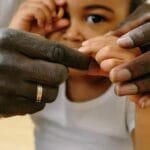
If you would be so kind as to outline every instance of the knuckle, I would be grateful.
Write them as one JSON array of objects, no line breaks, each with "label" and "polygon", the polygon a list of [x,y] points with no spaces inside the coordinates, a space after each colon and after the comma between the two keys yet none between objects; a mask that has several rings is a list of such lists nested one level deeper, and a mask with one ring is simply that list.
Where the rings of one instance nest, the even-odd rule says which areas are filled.
[{"label": "knuckle", "polygon": [[[53,102],[56,98],[58,93],[58,88],[47,88],[49,89],[45,90],[45,95],[44,95],[43,96],[43,100],[45,103],[49,103]],[[43,93],[44,94],[44,91]]]},{"label": "knuckle", "polygon": [[[22,58],[19,58],[13,55],[15,54],[12,53],[8,54],[4,54],[0,53],[0,70],[1,70],[0,74],[3,75],[7,75],[7,77],[11,77],[12,75],[16,77],[14,78],[20,78],[23,74],[26,68],[25,62],[24,64],[23,61],[19,60]],[[18,62],[19,61],[19,64]]]},{"label": "knuckle", "polygon": [[64,66],[59,64],[56,64],[55,68],[56,66],[54,74],[54,80],[56,84],[59,84],[66,80],[68,76],[68,71],[67,67]]},{"label": "knuckle", "polygon": [[57,62],[61,62],[65,57],[65,52],[64,54],[63,48],[62,48],[57,44],[54,43],[51,47],[52,51],[48,51],[47,53],[48,57],[52,58],[53,61],[56,61],[57,59]]}]

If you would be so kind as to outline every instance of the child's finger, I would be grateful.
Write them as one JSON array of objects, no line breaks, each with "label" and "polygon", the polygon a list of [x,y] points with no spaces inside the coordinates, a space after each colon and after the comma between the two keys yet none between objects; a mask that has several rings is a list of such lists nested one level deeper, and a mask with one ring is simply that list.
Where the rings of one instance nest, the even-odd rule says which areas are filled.
[{"label": "child's finger", "polygon": [[20,12],[21,10],[20,14],[22,14],[22,21],[23,19],[25,23],[29,22],[30,23],[35,20],[37,21],[37,23],[40,27],[44,27],[45,22],[46,18],[46,17],[42,10],[38,7],[36,3],[30,2],[31,3],[27,2],[25,4],[24,2],[20,8]]},{"label": "child's finger", "polygon": [[111,59],[107,59],[103,61],[100,63],[100,67],[103,71],[110,72],[112,68],[113,68],[118,65],[122,64],[124,61],[120,59],[112,58]]},{"label": "child's finger", "polygon": [[45,28],[48,33],[50,32],[54,32],[63,28],[67,27],[69,24],[69,20],[65,19],[60,19],[62,20],[59,20],[55,22],[52,23],[54,24],[50,24],[45,27],[47,28]]},{"label": "child's finger", "polygon": [[33,17],[34,20],[35,18],[39,27],[44,27],[45,25],[46,17],[42,10],[38,8],[33,6],[30,12],[31,16],[29,17]]},{"label": "child's finger", "polygon": [[47,7],[48,6],[43,3],[36,1],[30,1],[32,2],[28,3],[28,6],[32,7],[36,7],[42,11],[45,16],[45,22],[46,24],[50,24],[52,21],[52,14],[51,10]]},{"label": "child's finger", "polygon": [[46,5],[47,7],[50,11],[55,13],[56,9],[55,0],[27,0],[31,2],[36,2]]},{"label": "child's finger", "polygon": [[82,47],[78,50],[81,52],[83,52],[87,54],[94,54],[96,53],[101,49],[107,45],[114,45],[116,42],[117,38],[113,36],[98,36],[100,37],[93,38],[82,43]]},{"label": "child's finger", "polygon": [[55,0],[56,4],[59,6],[61,6],[65,4],[66,2],[66,0]]},{"label": "child's finger", "polygon": [[107,59],[116,58],[121,59],[127,62],[128,61],[132,60],[133,59],[137,56],[141,54],[141,52],[139,48],[132,49],[128,51],[125,49],[121,48],[118,46],[107,46],[103,48],[96,53],[95,58],[97,62],[102,62],[102,61]]},{"label": "child's finger", "polygon": [[53,24],[53,26],[54,30],[53,28],[54,31],[67,27],[70,23],[68,19],[63,19],[59,20]]}]

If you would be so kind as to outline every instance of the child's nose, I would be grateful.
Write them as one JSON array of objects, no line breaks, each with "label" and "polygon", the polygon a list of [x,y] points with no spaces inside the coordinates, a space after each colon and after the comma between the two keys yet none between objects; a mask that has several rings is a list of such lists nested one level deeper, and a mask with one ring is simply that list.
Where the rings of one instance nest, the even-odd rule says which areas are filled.
[{"label": "child's nose", "polygon": [[64,33],[63,37],[65,40],[69,40],[77,42],[83,42],[84,41],[84,37],[78,26],[73,25],[75,26],[72,25],[67,29],[66,30]]}]

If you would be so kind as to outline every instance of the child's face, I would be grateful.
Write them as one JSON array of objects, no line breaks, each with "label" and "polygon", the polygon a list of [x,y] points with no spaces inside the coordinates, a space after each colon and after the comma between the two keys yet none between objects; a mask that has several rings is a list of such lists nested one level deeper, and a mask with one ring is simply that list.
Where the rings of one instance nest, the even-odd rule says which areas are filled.
[{"label": "child's face", "polygon": [[66,0],[67,2],[66,10],[65,10],[70,21],[70,25],[66,28],[53,33],[53,34],[48,35],[47,37],[53,40],[56,40],[74,48],[78,48],[80,47],[82,42],[90,38],[101,35],[113,29],[126,17],[128,13],[129,5],[130,0],[76,0],[78,1],[72,0]]}]

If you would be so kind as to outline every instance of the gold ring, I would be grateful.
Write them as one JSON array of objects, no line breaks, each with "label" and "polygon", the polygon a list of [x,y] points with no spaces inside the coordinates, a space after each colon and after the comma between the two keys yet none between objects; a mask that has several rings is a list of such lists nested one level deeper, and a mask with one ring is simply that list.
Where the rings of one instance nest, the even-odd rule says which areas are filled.
[{"label": "gold ring", "polygon": [[36,102],[40,103],[42,101],[43,91],[43,87],[41,85],[37,85],[37,89]]}]

